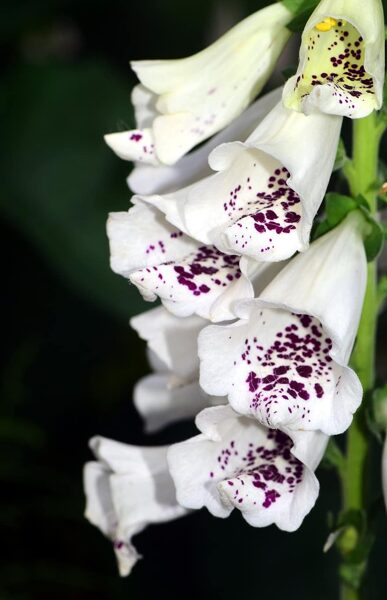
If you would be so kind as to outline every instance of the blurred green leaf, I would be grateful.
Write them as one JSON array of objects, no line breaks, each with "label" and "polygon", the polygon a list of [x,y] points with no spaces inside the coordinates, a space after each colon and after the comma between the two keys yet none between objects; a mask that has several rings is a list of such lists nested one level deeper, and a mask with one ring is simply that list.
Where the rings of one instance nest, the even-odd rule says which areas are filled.
[{"label": "blurred green leaf", "polygon": [[130,89],[112,70],[101,64],[85,63],[77,65],[22,66],[8,79],[6,90],[2,157],[0,170],[3,192],[0,202],[0,209],[6,217],[35,243],[56,272],[90,300],[118,315],[128,317],[142,310],[143,303],[136,290],[110,271],[108,244],[104,228],[108,211],[125,210],[129,207],[130,193],[126,186],[125,177],[129,170],[129,165],[115,157],[103,142],[103,133],[132,125],[132,118],[129,99]]},{"label": "blurred green leaf", "polygon": [[354,198],[333,192],[326,195],[325,212],[325,219],[318,224],[313,233],[314,239],[326,233],[341,223],[346,216],[353,210],[359,210],[368,226],[368,230],[364,235],[364,245],[368,261],[374,260],[380,252],[384,243],[384,231],[381,225],[374,219],[369,210],[369,206],[365,198],[360,195],[356,198]]},{"label": "blurred green leaf", "polygon": [[282,0],[282,2],[286,8],[296,15],[301,13],[316,6],[319,0]]},{"label": "blurred green leaf", "polygon": [[340,138],[337,150],[333,171],[336,171],[342,169],[345,164],[348,160],[348,158],[344,142],[342,138]]}]

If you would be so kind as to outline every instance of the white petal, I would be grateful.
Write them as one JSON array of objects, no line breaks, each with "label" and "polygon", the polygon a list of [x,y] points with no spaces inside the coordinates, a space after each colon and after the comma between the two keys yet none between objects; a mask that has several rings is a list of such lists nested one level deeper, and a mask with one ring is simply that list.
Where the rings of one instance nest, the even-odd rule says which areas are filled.
[{"label": "white petal", "polygon": [[150,206],[143,204],[134,205],[128,212],[116,212],[110,213],[107,223],[107,230],[110,246],[110,264],[113,271],[128,278],[132,272],[141,268],[152,267],[163,262],[179,259],[197,248],[198,244],[167,223],[162,214]]},{"label": "white petal", "polygon": [[196,251],[190,253],[176,261],[169,261],[159,265],[139,270],[130,275],[130,279],[139,289],[146,300],[154,300],[158,295],[166,308],[176,316],[185,317],[195,314],[207,319],[217,322],[233,318],[232,307],[235,301],[253,297],[253,289],[249,279],[242,275],[239,266],[240,260],[238,256],[232,256],[223,254],[213,246],[199,246]]},{"label": "white petal", "polygon": [[147,342],[150,348],[166,366],[168,370],[172,372],[184,382],[191,382],[198,378],[199,361],[197,354],[197,338],[200,331],[207,323],[204,319],[194,316],[183,319],[174,316],[162,307],[158,307],[132,318],[130,324],[137,332],[139,336]]},{"label": "white petal", "polygon": [[382,2],[378,0],[371,0],[366,7],[360,2],[345,0],[338,2],[334,0],[322,0],[317,7],[306,24],[302,37],[299,66],[296,76],[290,79],[284,89],[284,101],[286,106],[309,113],[317,110],[331,114],[342,115],[354,118],[364,117],[374,110],[382,107],[383,95],[384,63],[384,23]]},{"label": "white petal", "polygon": [[[227,517],[234,508],[238,508],[249,524],[260,527],[274,523],[281,529],[292,532],[299,527],[303,519],[313,506],[318,494],[318,483],[311,468],[295,456],[292,440],[283,432],[267,429],[250,419],[239,416],[229,407],[217,407],[204,410],[197,418],[197,424],[202,434],[170,448],[168,458],[171,473],[176,485],[177,497],[182,505],[192,508],[206,506],[211,513],[219,517]],[[319,434],[306,434],[309,439],[302,443],[303,449],[315,444],[319,452],[310,451],[306,453],[314,456],[314,468],[322,456],[327,441]],[[299,431],[298,439],[304,434]]]},{"label": "white petal", "polygon": [[168,374],[152,374],[141,379],[137,384],[134,390],[134,402],[137,409],[145,422],[145,428],[148,433],[152,433],[158,431],[164,427],[179,421],[194,418],[200,411],[208,406],[221,403],[224,403],[224,399],[213,398],[205,394],[201,389],[197,381],[192,383],[173,386],[170,383],[171,376]]},{"label": "white petal", "polygon": [[144,86],[159,96],[156,107],[161,114],[152,122],[157,157],[165,164],[173,164],[193,147],[223,128],[239,115],[261,90],[268,78],[278,57],[290,34],[285,27],[292,15],[279,2],[252,15],[240,23],[207,49],[186,59],[163,61],[133,61],[132,66]]},{"label": "white petal", "polygon": [[86,505],[85,516],[91,523],[99,528],[105,536],[112,540],[120,575],[125,576],[129,575],[140,556],[130,541],[132,530],[125,532],[124,539],[119,539],[117,531],[118,519],[112,496],[111,483],[111,472],[106,466],[96,462],[88,462],[84,468],[84,487],[86,498]]},{"label": "white petal", "polygon": [[137,162],[128,179],[128,185],[135,194],[160,194],[174,191],[180,188],[185,187],[204,177],[211,174],[211,170],[208,164],[208,156],[213,149],[222,143],[247,138],[260,120],[264,118],[267,114],[280,99],[282,92],[282,88],[278,88],[260,98],[224,129],[196,150],[180,159],[177,163],[171,166],[164,165],[153,166]]},{"label": "white petal", "polygon": [[360,318],[365,290],[367,265],[363,241],[364,219],[355,212],[349,214],[342,224],[313,243],[307,253],[298,256],[290,262],[262,293],[260,299],[268,303],[296,312],[303,312],[314,316],[320,321],[333,341],[332,357],[336,360],[344,363],[348,362],[355,338]]},{"label": "white petal", "polygon": [[338,117],[317,114],[307,117],[284,108],[280,103],[273,109],[244,143],[236,142],[218,146],[209,157],[211,167],[219,172],[173,193],[148,197],[147,201],[164,212],[168,221],[185,233],[206,244],[215,244],[222,252],[246,255],[261,261],[278,261],[288,258],[298,250],[306,250],[313,220],[324,196],[330,177],[335,158],[342,120]]},{"label": "white petal", "polygon": [[84,467],[83,477],[86,500],[85,516],[91,523],[99,528],[105,536],[110,537],[114,535],[116,523],[116,516],[114,506],[112,501],[109,481],[110,471],[106,466],[98,462],[87,462]]},{"label": "white petal", "polygon": [[157,99],[157,95],[141,85],[138,85],[133,88],[131,98],[135,113],[136,125],[138,129],[146,129],[151,127],[154,119],[159,115],[156,107]]},{"label": "white petal", "polygon": [[124,160],[131,160],[156,166],[160,163],[155,155],[154,146],[154,139],[152,129],[138,129],[109,134],[104,136],[105,141],[110,148],[114,151],[116,155]]},{"label": "white petal", "polygon": [[208,394],[221,396],[226,395],[234,409],[241,414],[254,416],[264,425],[289,430],[320,430],[329,435],[343,432],[350,424],[353,414],[361,402],[362,390],[357,376],[347,365],[357,330],[365,288],[366,276],[366,261],[361,234],[356,223],[357,217],[350,216],[343,224],[313,244],[309,251],[290,262],[263,292],[258,300],[246,301],[236,306],[235,311],[241,320],[229,326],[211,326],[204,329],[199,336],[199,356],[201,361],[200,384]]},{"label": "white petal", "polygon": [[[174,484],[169,474],[166,459],[167,447],[143,448],[127,445],[98,436],[90,439],[90,446],[100,463],[89,463],[85,469],[85,485],[88,503],[87,517],[113,540],[113,545],[118,561],[121,576],[128,575],[139,557],[130,539],[150,524],[168,521],[185,515],[187,511],[177,504]],[[99,473],[103,474],[104,497],[100,494],[101,483],[98,479]],[[105,511],[108,511],[105,517],[99,515]],[[109,527],[104,526],[109,522]]]}]

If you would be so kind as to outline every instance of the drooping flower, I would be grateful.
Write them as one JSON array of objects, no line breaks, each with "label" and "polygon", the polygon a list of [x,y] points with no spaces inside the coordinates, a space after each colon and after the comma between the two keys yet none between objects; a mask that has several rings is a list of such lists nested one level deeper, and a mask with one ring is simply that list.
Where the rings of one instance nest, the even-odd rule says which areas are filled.
[{"label": "drooping flower", "polygon": [[202,434],[170,447],[168,454],[168,461],[179,503],[187,508],[198,509],[204,506],[215,516],[225,518],[237,507],[251,526],[261,527],[273,524],[286,531],[295,531],[316,502],[320,485],[314,473],[324,453],[328,438],[320,432],[293,431],[289,436],[278,430],[268,429],[253,419],[241,416],[234,412],[230,406],[207,408],[197,416],[196,423]]},{"label": "drooping flower", "polygon": [[261,97],[223,130],[192,152],[181,158],[175,165],[154,165],[138,161],[127,180],[129,186],[135,194],[161,194],[174,191],[191,184],[211,174],[211,170],[208,163],[208,156],[213,149],[223,143],[247,138],[257,125],[279,101],[282,95],[282,87],[276,89]]},{"label": "drooping flower", "polygon": [[281,3],[277,2],[246,18],[205,50],[187,58],[176,60],[157,60],[135,61],[130,64],[142,83],[134,89],[132,100],[135,110],[137,129],[105,136],[106,142],[121,158],[155,164],[173,164],[193,147],[222,129],[240,114],[259,93],[268,79],[277,60],[291,33],[285,27],[293,16]]},{"label": "drooping flower", "polygon": [[166,460],[167,447],[145,448],[131,446],[101,437],[95,437],[90,440],[90,446],[98,461],[85,463],[84,472],[84,486],[86,497],[86,506],[85,515],[88,520],[99,528],[113,543],[113,548],[117,558],[119,571],[121,576],[129,575],[134,565],[140,557],[132,543],[132,537],[138,534],[150,524],[169,521],[184,515],[188,512],[177,503],[174,485],[169,473]]},{"label": "drooping flower", "polygon": [[219,251],[248,256],[259,261],[278,261],[288,258],[297,251],[307,249],[313,220],[322,201],[330,178],[337,150],[342,118],[328,115],[316,114],[309,117],[284,108],[280,102],[258,126],[245,143],[237,142],[220,145],[209,156],[209,164],[217,173],[178,191],[170,194],[138,197],[163,211],[169,222],[187,234],[205,244],[213,244]]},{"label": "drooping flower", "polygon": [[283,95],[285,106],[308,114],[318,110],[326,113],[356,118],[365,117],[374,110],[381,108],[383,100],[384,60],[384,26],[383,9],[381,0],[370,0],[365,3],[358,0],[322,0],[317,7],[306,24],[302,37],[298,69],[296,75],[287,82]]},{"label": "drooping flower", "polygon": [[224,398],[216,398],[208,396],[199,386],[199,364],[197,344],[197,338],[199,333],[208,322],[194,315],[183,319],[174,316],[161,306],[134,317],[131,321],[131,325],[148,344],[148,357],[154,373],[140,379],[134,389],[133,400],[138,411],[145,422],[146,431],[150,433],[158,430],[165,426],[184,419],[194,418],[200,411],[206,407],[226,402]]},{"label": "drooping flower", "polygon": [[112,270],[126,277],[137,286],[144,298],[149,301],[154,301],[158,296],[169,311],[178,316],[184,317],[196,314],[204,318],[217,322],[233,319],[232,307],[236,300],[253,297],[254,293],[252,280],[257,289],[262,289],[270,278],[272,269],[263,263],[240,264],[240,256],[221,253],[215,246],[202,244],[184,234],[166,221],[164,215],[154,207],[139,202],[127,212],[110,213],[107,228],[110,245]]},{"label": "drooping flower", "polygon": [[297,429],[321,431],[329,435],[341,433],[350,425],[353,414],[361,402],[362,390],[357,375],[347,366],[355,338],[360,317],[366,282],[366,260],[362,237],[363,220],[361,216],[353,213],[339,226],[313,243],[308,251],[292,260],[267,287],[258,299],[242,302],[234,308],[240,320],[232,325],[210,326],[204,329],[199,336],[199,356],[201,360],[200,384],[207,393],[220,396],[227,395],[231,405],[238,413],[254,416],[264,425],[288,431]]}]

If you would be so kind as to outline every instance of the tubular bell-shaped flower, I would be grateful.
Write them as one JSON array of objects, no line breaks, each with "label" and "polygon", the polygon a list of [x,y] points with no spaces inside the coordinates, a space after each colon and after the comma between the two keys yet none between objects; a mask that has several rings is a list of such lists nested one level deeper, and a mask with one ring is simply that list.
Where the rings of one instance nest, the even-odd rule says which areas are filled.
[{"label": "tubular bell-shaped flower", "polygon": [[224,398],[220,399],[208,396],[199,386],[199,363],[197,345],[197,338],[200,331],[207,323],[204,319],[194,316],[183,319],[175,317],[162,307],[158,307],[135,317],[131,321],[131,325],[148,344],[148,355],[150,364],[155,372],[139,380],[135,387],[133,397],[135,406],[144,420],[147,432],[154,432],[167,425],[183,419],[194,418],[203,408],[225,402]]},{"label": "tubular bell-shaped flower", "polygon": [[172,194],[139,197],[155,206],[164,212],[169,222],[202,243],[215,245],[222,252],[248,256],[260,261],[278,261],[288,258],[298,250],[305,250],[308,246],[310,232],[315,215],[323,199],[331,174],[336,154],[342,119],[335,116],[316,114],[309,117],[285,108],[279,102],[244,143],[237,142],[220,145],[209,156],[210,167],[219,172]]},{"label": "tubular bell-shaped flower", "polygon": [[221,253],[215,246],[200,244],[169,224],[162,213],[153,207],[139,202],[127,212],[111,213],[107,225],[111,254],[111,266],[114,271],[126,277],[137,286],[144,298],[149,301],[154,301],[159,296],[165,307],[176,316],[185,317],[195,314],[216,322],[233,319],[232,307],[235,301],[254,296],[252,279],[259,290],[271,279],[271,270],[267,265],[256,263],[240,263],[240,256]]},{"label": "tubular bell-shaped flower", "polygon": [[211,170],[208,163],[208,156],[213,149],[223,143],[247,138],[257,125],[279,101],[282,95],[282,87],[274,90],[260,98],[224,129],[197,149],[182,158],[175,165],[151,165],[138,160],[127,181],[130,188],[135,194],[160,194],[170,192],[189,185],[211,174]]},{"label": "tubular bell-shaped flower", "polygon": [[117,558],[120,576],[129,575],[134,565],[140,557],[132,543],[132,538],[151,524],[169,521],[184,515],[188,512],[177,503],[174,485],[169,473],[166,460],[167,447],[149,448],[131,446],[101,437],[95,437],[90,440],[90,446],[98,461],[86,463],[84,470],[84,486],[86,497],[86,518],[100,529],[113,543],[113,547]]},{"label": "tubular bell-shaped flower", "polygon": [[262,424],[288,431],[297,429],[320,430],[328,435],[341,433],[350,425],[353,414],[361,402],[362,390],[357,375],[347,366],[359,323],[366,282],[366,260],[362,237],[363,219],[357,212],[349,215],[342,224],[313,243],[308,251],[292,260],[267,287],[258,299],[242,302],[234,309],[240,320],[234,324],[226,326],[208,326],[199,335],[199,356],[201,360],[200,384],[207,393],[221,396],[226,394],[232,407],[241,414],[255,416]]},{"label": "tubular bell-shaped flower", "polygon": [[290,437],[278,430],[268,429],[252,419],[237,414],[229,406],[206,409],[197,416],[196,423],[202,434],[173,446],[168,450],[168,461],[179,503],[187,508],[198,509],[205,506],[214,516],[226,518],[234,508],[238,508],[247,522],[254,527],[262,527],[275,523],[281,530],[294,531],[300,526],[304,518],[314,505],[318,495],[319,485],[314,473],[324,453],[328,438],[320,432],[293,431]]},{"label": "tubular bell-shaped flower", "polygon": [[384,26],[383,9],[381,0],[370,0],[365,3],[358,0],[322,0],[306,24],[302,37],[300,52],[299,65],[296,75],[287,82],[283,95],[285,106],[308,114],[317,110],[327,113],[355,118],[365,117],[374,110],[382,107],[383,95],[384,65]]},{"label": "tubular bell-shaped flower", "polygon": [[155,164],[173,164],[193,147],[222,129],[240,114],[259,93],[268,79],[277,60],[291,33],[285,27],[293,16],[281,3],[277,2],[246,18],[205,50],[185,59],[135,61],[130,64],[142,83],[134,89],[132,100],[135,108],[137,129],[105,136],[106,142],[121,158]]}]

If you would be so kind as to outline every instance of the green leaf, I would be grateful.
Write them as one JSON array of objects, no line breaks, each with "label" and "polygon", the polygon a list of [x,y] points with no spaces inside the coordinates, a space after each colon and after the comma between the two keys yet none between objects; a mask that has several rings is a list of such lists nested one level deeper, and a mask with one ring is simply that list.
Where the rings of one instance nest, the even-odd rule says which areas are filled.
[{"label": "green leaf", "polygon": [[297,15],[309,9],[314,8],[318,4],[318,0],[282,0],[283,5],[294,14]]},{"label": "green leaf", "polygon": [[358,208],[358,202],[354,199],[350,197],[332,192],[327,194],[325,200],[325,219],[317,225],[314,234],[314,239],[326,233],[335,227],[346,217],[349,212]]},{"label": "green leaf", "polygon": [[359,207],[369,226],[369,233],[364,240],[364,244],[368,262],[374,261],[380,253],[383,247],[384,243],[384,230],[380,223],[375,220],[367,208],[363,205]]},{"label": "green leaf", "polygon": [[289,66],[282,70],[281,73],[284,79],[286,80],[295,75],[297,70],[297,67],[295,66]]},{"label": "green leaf", "polygon": [[374,421],[379,430],[383,431],[387,431],[387,384],[383,385],[385,386],[375,389],[372,395],[372,403],[373,415]]},{"label": "green leaf", "polygon": [[359,589],[366,569],[366,562],[359,564],[351,564],[347,563],[341,564],[339,569],[340,577],[344,582],[350,586],[355,589]]},{"label": "green leaf", "polygon": [[290,31],[295,32],[302,32],[304,28],[307,21],[318,3],[318,0],[282,0],[283,5],[295,15],[294,17],[287,26]]},{"label": "green leaf", "polygon": [[[378,283],[378,291],[377,289],[378,296],[378,300],[379,310],[381,310],[387,297],[387,275],[383,275],[380,279]],[[386,229],[384,232],[385,236],[385,240],[386,238]]]},{"label": "green leaf", "polygon": [[374,219],[369,210],[369,206],[365,198],[360,195],[356,198],[351,197],[335,193],[329,193],[326,195],[325,212],[325,219],[316,226],[313,233],[313,240],[326,233],[341,223],[348,214],[354,210],[359,210],[368,226],[364,236],[364,244],[368,262],[375,259],[382,249],[384,242],[384,231],[381,225]]},{"label": "green leaf", "polygon": [[320,465],[323,468],[336,468],[340,472],[344,470],[345,466],[345,459],[339,447],[333,438],[330,438],[325,454],[322,461]]},{"label": "green leaf", "polygon": [[337,171],[343,168],[346,162],[349,160],[347,155],[345,146],[344,142],[342,138],[340,138],[337,150],[333,171]]}]

